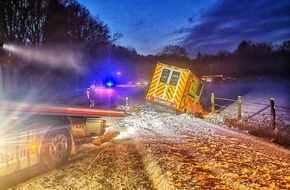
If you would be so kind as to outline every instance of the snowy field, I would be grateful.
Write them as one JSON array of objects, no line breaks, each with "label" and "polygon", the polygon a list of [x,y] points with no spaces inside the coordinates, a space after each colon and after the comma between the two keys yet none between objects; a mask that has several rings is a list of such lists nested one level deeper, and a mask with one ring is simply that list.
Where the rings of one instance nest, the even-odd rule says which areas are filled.
[{"label": "snowy field", "polygon": [[89,142],[77,144],[77,154],[71,158],[68,164],[58,169],[49,171],[10,188],[10,190],[19,189],[27,190],[32,189],[100,189],[108,190],[121,189],[181,189],[257,189],[290,189],[290,151],[273,144],[237,131],[225,128],[186,114],[176,115],[169,113],[161,113],[151,107],[138,104],[128,106],[120,106],[119,109],[126,109],[130,116],[122,118],[111,120],[108,130],[113,131],[120,131],[120,136],[100,146],[96,146]]},{"label": "snowy field", "polygon": [[[126,110],[129,115],[124,118],[110,119],[107,131],[117,131],[121,132],[116,138],[99,146],[92,144],[93,139],[78,140],[76,150],[77,154],[70,159],[68,164],[58,169],[46,171],[10,188],[10,190],[51,189],[100,189],[105,190],[134,189],[156,189],[160,190],[171,189],[242,189],[290,189],[290,151],[275,144],[234,129],[230,129],[218,123],[227,114],[233,113],[231,106],[236,106],[232,104],[222,110],[212,118],[206,120],[197,118],[187,114],[176,115],[159,111],[145,104],[145,100],[146,88],[136,90],[121,91],[115,101],[118,109]],[[230,84],[212,84],[205,86],[204,99],[206,105],[207,94],[213,92],[219,97],[234,98],[240,95],[244,103],[248,99],[255,103],[267,104],[270,98],[275,98],[277,106],[289,107],[289,83],[277,83],[268,79],[266,83],[260,84],[260,79],[256,84],[243,81],[236,81]],[[255,106],[248,108],[245,105],[244,110],[248,110],[246,114],[257,116],[261,113],[261,107]],[[125,106],[125,97],[129,97],[129,105]],[[277,115],[280,114],[277,109]],[[288,114],[289,110],[285,109]]]},{"label": "snowy field", "polygon": [[[255,78],[251,78],[234,81],[230,81],[226,83],[220,83],[216,84],[206,83],[204,88],[203,99],[206,108],[210,108],[210,97],[211,93],[214,93],[216,97],[225,98],[236,100],[238,96],[241,96],[242,102],[242,117],[249,117],[255,119],[259,119],[263,117],[270,117],[271,113],[270,106],[270,99],[273,98],[275,102],[275,106],[276,114],[277,119],[282,119],[285,123],[285,125],[290,127],[290,80],[278,78],[257,77]],[[220,112],[220,116],[225,116],[230,115],[237,116],[237,103],[235,102],[217,100],[216,104],[224,106],[225,107],[217,106],[216,105],[216,109]]]}]

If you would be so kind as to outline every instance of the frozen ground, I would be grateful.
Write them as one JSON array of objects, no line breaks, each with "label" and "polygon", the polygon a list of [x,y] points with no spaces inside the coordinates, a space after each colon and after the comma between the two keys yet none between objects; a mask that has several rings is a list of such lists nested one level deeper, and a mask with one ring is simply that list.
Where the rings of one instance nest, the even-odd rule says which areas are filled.
[{"label": "frozen ground", "polygon": [[[258,77],[252,78],[243,79],[235,81],[231,81],[227,83],[220,83],[216,84],[206,83],[203,96],[203,100],[206,108],[210,108],[210,97],[211,93],[215,93],[215,97],[236,100],[238,96],[241,96],[242,104],[242,117],[247,117],[253,119],[261,120],[266,118],[270,118],[271,113],[270,106],[270,99],[273,98],[275,103],[276,116],[277,120],[281,119],[285,122],[285,126],[290,128],[290,80],[288,79],[275,78],[263,77]],[[237,103],[228,101],[216,100],[216,108],[219,112],[217,116],[218,121],[222,121],[225,116],[230,116],[237,117]]]},{"label": "frozen ground", "polygon": [[[290,151],[274,144],[233,129],[229,129],[221,125],[217,125],[213,118],[206,120],[199,119],[185,114],[177,115],[161,112],[138,101],[138,103],[133,102],[134,97],[131,93],[129,106],[125,106],[121,97],[118,109],[125,109],[130,115],[124,118],[114,119],[109,120],[108,131],[120,131],[120,135],[111,141],[98,146],[93,145],[90,140],[81,141],[77,142],[77,154],[70,159],[68,164],[58,169],[47,171],[24,182],[11,187],[10,190],[51,189],[100,189],[105,190],[134,189],[181,189],[260,189],[290,189]],[[241,83],[239,88],[243,94],[239,94],[231,87],[227,90],[220,90],[220,96],[224,96],[231,91],[235,95],[241,95],[243,100],[252,94],[257,94]],[[282,103],[288,102],[288,97],[278,93],[279,97],[286,97]],[[250,111],[261,110],[254,105]],[[268,102],[268,95],[262,96]],[[221,114],[214,119],[222,118]],[[222,110],[226,115],[227,109]],[[254,98],[254,102],[259,99]],[[289,89],[281,89],[286,91]]]},{"label": "frozen ground", "polygon": [[126,109],[131,115],[125,118],[111,120],[108,130],[120,131],[120,135],[112,141],[96,146],[90,143],[78,143],[77,154],[71,158],[68,164],[58,169],[49,171],[10,188],[10,190],[19,189],[27,190],[32,189],[100,189],[104,190],[125,189],[206,189],[290,189],[290,151],[237,131],[231,130],[185,114],[175,115],[168,113],[160,113],[152,108],[144,105],[135,104],[130,106],[120,106],[119,109]]}]

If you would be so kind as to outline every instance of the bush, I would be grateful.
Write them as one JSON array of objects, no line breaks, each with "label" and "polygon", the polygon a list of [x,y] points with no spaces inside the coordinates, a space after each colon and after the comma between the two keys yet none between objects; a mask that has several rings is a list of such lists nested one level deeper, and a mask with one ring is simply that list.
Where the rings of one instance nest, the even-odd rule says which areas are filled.
[{"label": "bush", "polygon": [[267,117],[266,117],[255,119],[248,117],[243,118],[239,120],[235,118],[228,117],[224,119],[224,124],[227,126],[232,128],[236,128],[244,131],[248,131],[249,134],[267,139],[273,142],[281,145],[286,147],[290,147],[290,130],[289,132],[290,127],[285,125],[284,121],[280,119],[278,119],[277,118],[275,130],[271,125],[271,119]]}]

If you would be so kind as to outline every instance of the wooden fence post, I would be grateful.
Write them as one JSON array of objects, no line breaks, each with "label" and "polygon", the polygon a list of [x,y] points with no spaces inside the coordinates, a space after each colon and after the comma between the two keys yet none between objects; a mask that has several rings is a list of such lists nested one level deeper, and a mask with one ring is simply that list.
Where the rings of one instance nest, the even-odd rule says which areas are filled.
[{"label": "wooden fence post", "polygon": [[238,106],[238,120],[241,120],[241,102],[242,104],[241,100],[241,96],[238,96],[237,102]]},{"label": "wooden fence post", "polygon": [[211,93],[211,113],[214,114],[215,112],[215,108],[214,97],[214,93]]},{"label": "wooden fence post", "polygon": [[275,107],[274,98],[271,98],[270,100],[271,114],[271,126],[273,129],[273,131],[276,127],[276,120]]}]

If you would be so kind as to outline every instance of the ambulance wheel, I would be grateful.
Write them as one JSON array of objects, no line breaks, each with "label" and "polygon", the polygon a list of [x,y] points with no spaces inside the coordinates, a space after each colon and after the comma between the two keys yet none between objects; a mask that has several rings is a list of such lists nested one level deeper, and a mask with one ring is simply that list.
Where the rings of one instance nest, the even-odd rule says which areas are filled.
[{"label": "ambulance wheel", "polygon": [[47,165],[51,168],[57,168],[63,165],[68,160],[72,146],[72,142],[71,137],[69,133],[66,129],[60,129],[56,130],[53,130],[48,132],[48,133],[45,137],[43,147],[43,159],[46,165]]},{"label": "ambulance wheel", "polygon": [[205,119],[202,114],[203,113],[197,113],[196,116],[197,117],[201,119]]}]

